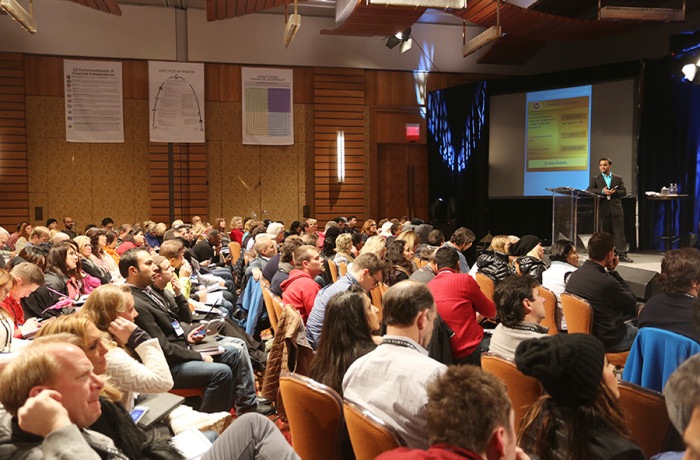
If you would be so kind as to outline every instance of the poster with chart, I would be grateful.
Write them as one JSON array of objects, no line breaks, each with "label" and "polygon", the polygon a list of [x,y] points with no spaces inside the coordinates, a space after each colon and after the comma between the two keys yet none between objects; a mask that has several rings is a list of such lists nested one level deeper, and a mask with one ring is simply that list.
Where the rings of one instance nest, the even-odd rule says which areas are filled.
[{"label": "poster with chart", "polygon": [[124,143],[123,107],[122,78],[122,62],[74,60],[64,60],[65,120],[67,142],[100,143]]},{"label": "poster with chart", "polygon": [[201,143],[205,142],[204,87],[204,64],[191,63],[149,61],[149,74],[150,142],[161,142]]},{"label": "poster with chart", "polygon": [[266,145],[292,145],[294,142],[292,100],[293,71],[281,69],[249,68],[243,67],[242,72],[242,130],[243,144]]}]

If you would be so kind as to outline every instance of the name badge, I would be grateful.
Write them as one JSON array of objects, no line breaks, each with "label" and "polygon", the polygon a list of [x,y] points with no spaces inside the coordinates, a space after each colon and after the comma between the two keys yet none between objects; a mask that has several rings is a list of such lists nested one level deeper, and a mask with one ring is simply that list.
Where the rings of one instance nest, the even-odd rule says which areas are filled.
[{"label": "name badge", "polygon": [[177,336],[179,337],[184,335],[184,331],[178,321],[173,321],[171,324]]}]

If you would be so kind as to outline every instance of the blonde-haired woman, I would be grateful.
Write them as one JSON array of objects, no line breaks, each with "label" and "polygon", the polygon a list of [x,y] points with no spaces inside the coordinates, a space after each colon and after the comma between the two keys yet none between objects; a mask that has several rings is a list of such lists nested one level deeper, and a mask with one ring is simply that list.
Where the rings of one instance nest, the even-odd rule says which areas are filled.
[{"label": "blonde-haired woman", "polygon": [[345,262],[346,267],[355,260],[351,253],[352,248],[352,234],[348,233],[343,233],[336,238],[336,253],[333,258],[333,262],[337,267],[339,275],[340,273],[340,264]]},{"label": "blonde-haired woman", "polygon": [[[11,344],[15,326],[13,321],[8,312],[4,308],[0,308],[0,352],[9,352],[11,348]],[[0,301],[5,299],[16,284],[15,278],[8,272],[3,269],[0,269]]]},{"label": "blonde-haired woman", "polygon": [[491,278],[496,284],[512,274],[510,264],[508,253],[510,245],[510,238],[506,235],[497,235],[494,236],[488,249],[479,256],[476,263],[477,271]]},{"label": "blonde-haired woman", "polygon": [[373,236],[368,238],[365,243],[360,252],[360,255],[367,253],[374,253],[382,260],[386,249],[386,239],[382,237],[378,236]]},{"label": "blonde-haired woman", "polygon": [[229,235],[230,239],[238,243],[242,246],[244,233],[243,228],[243,218],[239,216],[234,216],[231,220],[231,231]]}]

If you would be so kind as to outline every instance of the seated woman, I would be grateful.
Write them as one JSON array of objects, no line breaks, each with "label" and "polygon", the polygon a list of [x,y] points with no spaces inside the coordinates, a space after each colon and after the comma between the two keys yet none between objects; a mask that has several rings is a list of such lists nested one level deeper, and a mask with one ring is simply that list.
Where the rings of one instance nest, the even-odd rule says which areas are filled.
[{"label": "seated woman", "polygon": [[[541,260],[544,255],[544,249],[541,244],[541,240],[537,236],[531,235],[525,235],[516,243],[510,247],[511,254],[517,257],[514,266],[518,265],[521,275],[529,275],[535,277],[542,284],[542,274],[547,268],[546,264]],[[516,269],[513,273],[517,273]]]},{"label": "seated woman", "polygon": [[144,222],[144,242],[147,247],[155,249],[159,248],[161,243],[157,236],[157,224],[150,220]]},{"label": "seated woman", "polygon": [[498,235],[494,236],[488,249],[486,250],[478,257],[475,265],[478,272],[487,276],[493,280],[495,285],[512,274],[508,255],[510,244],[510,240],[507,235]]},{"label": "seated woman", "polygon": [[561,319],[560,324],[560,330],[567,330],[566,322],[563,313],[560,300],[560,296],[565,290],[566,281],[568,280],[569,275],[578,269],[579,256],[574,245],[571,241],[563,239],[553,243],[550,256],[551,263],[550,267],[542,273],[542,285],[553,292],[557,300],[558,311],[558,315]]},{"label": "seated woman", "polygon": [[360,232],[364,241],[373,236],[378,235],[377,224],[374,220],[369,219],[364,222],[361,232]]},{"label": "seated woman", "polygon": [[[16,325],[15,326],[9,312],[4,308],[0,308],[0,352],[7,352],[11,351],[11,345]],[[0,302],[4,301],[16,284],[15,278],[3,269],[0,269]]]},{"label": "seated woman", "polygon": [[397,239],[388,245],[384,259],[385,267],[385,273],[384,282],[389,286],[408,279],[413,274],[413,258],[414,254],[413,249],[406,241]]},{"label": "seated woman", "polygon": [[618,407],[619,390],[613,367],[607,361],[602,343],[596,337],[586,334],[560,334],[522,342],[516,350],[515,364],[523,374],[536,378],[542,385],[546,393],[533,404],[521,423],[518,442],[520,447],[530,454],[542,460],[605,460],[610,459],[641,460],[645,458],[643,451],[631,440],[623,415]]},{"label": "seated woman", "polygon": [[47,270],[45,274],[46,285],[40,287],[28,297],[22,300],[22,305],[26,317],[41,317],[46,318],[74,312],[73,301],[77,300],[83,295],[87,294],[95,287],[99,285],[99,281],[83,273],[77,246],[74,241],[64,241],[52,247],[49,252],[47,259]]},{"label": "seated woman", "polygon": [[[407,230],[400,233],[396,239],[405,241],[407,245],[413,253],[414,256],[417,249],[421,242],[421,239],[415,231],[411,230]],[[417,268],[417,267],[413,258],[410,261],[412,264],[414,272]]]},{"label": "seated woman", "polygon": [[14,249],[15,253],[18,253],[26,246],[29,241],[30,237],[33,228],[30,223],[25,222],[18,228],[18,236],[16,241],[14,244]]},{"label": "seated woman", "polygon": [[336,247],[335,249],[336,253],[332,260],[332,261],[337,267],[338,272],[338,276],[340,276],[340,264],[344,263],[348,265],[354,261],[354,258],[352,254],[352,235],[349,233],[343,233],[338,236],[336,240]]},{"label": "seated woman", "polygon": [[118,263],[105,250],[107,246],[107,233],[104,229],[92,228],[86,232],[86,236],[90,239],[90,243],[92,246],[89,257],[93,264],[105,270],[110,276],[112,281],[118,281],[122,278],[119,272]]},{"label": "seated woman", "polygon": [[134,226],[129,230],[127,234],[123,236],[121,244],[116,248],[116,252],[121,256],[125,252],[130,249],[143,246],[145,241],[145,237],[142,228],[138,226]]},{"label": "seated woman", "polygon": [[120,259],[120,254],[116,251],[116,247],[118,243],[118,238],[116,232],[109,230],[105,232],[106,241],[106,245],[102,248],[106,254],[110,256],[118,266]]},{"label": "seated woman", "polygon": [[243,238],[243,221],[242,217],[238,216],[234,216],[231,220],[231,226],[232,226],[230,234],[229,233],[230,240],[239,243],[242,248]]},{"label": "seated woman", "polygon": [[311,364],[310,377],[319,382],[327,385],[342,395],[342,380],[349,366],[358,358],[373,350],[382,339],[371,334],[379,330],[378,309],[371,303],[369,298],[361,287],[353,284],[348,290],[331,297],[326,308],[326,314],[317,351]]},{"label": "seated woman", "polygon": [[663,293],[651,297],[638,315],[638,324],[639,328],[648,327],[659,328],[685,336],[700,343],[700,333],[693,327],[692,312],[692,306],[696,299],[700,288],[700,251],[693,248],[683,248],[679,250],[671,250],[663,257],[659,281]]},{"label": "seated woman", "polygon": [[78,246],[78,251],[80,256],[81,264],[83,271],[89,275],[98,279],[99,279],[101,284],[107,284],[111,282],[111,276],[108,272],[98,265],[91,259],[92,249],[91,239],[84,235],[79,235],[74,240]]}]

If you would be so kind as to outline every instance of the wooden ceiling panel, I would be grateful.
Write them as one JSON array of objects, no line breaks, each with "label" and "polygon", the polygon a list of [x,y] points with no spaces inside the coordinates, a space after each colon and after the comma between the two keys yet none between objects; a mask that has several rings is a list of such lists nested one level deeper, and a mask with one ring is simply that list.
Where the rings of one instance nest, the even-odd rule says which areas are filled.
[{"label": "wooden ceiling panel", "polygon": [[507,35],[496,41],[476,62],[483,64],[518,65],[523,65],[538,52],[545,43],[544,41],[524,39]]},{"label": "wooden ceiling panel", "polygon": [[117,0],[71,0],[80,5],[85,6],[100,11],[118,16],[123,15],[118,5]]},{"label": "wooden ceiling panel", "polygon": [[426,8],[405,7],[368,4],[364,0],[359,0],[355,8],[346,21],[335,29],[331,30],[322,30],[321,34],[338,35],[367,36],[391,36],[412,26],[425,12]]}]

